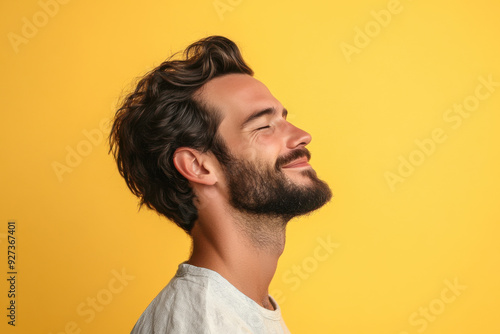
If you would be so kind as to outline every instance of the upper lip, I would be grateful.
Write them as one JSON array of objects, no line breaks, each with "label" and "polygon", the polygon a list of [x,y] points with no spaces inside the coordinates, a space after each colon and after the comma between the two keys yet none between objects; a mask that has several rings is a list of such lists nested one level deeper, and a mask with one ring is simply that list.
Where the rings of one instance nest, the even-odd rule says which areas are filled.
[{"label": "upper lip", "polygon": [[305,156],[302,157],[297,159],[281,167],[284,168],[289,168],[299,164],[308,163],[308,158]]}]

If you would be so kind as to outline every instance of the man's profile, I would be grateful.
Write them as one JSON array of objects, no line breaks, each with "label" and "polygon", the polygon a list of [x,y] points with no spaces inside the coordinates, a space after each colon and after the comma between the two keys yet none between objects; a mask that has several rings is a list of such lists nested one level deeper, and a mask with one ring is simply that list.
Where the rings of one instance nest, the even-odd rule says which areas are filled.
[{"label": "man's profile", "polygon": [[289,333],[276,302],[268,293],[268,288],[276,270],[278,260],[284,249],[286,225],[293,218],[316,210],[329,201],[332,195],[328,185],[319,179],[309,163],[310,154],[306,147],[312,136],[287,121],[287,111],[262,83],[253,77],[253,72],[243,59],[237,46],[224,36],[210,36],[194,43],[185,50],[182,59],[170,58],[144,76],[116,113],[110,137],[110,144],[120,172],[132,192],[140,198],[140,202],[174,222],[191,236],[193,245],[190,258],[180,265],[175,276],[150,304],[136,323],[131,333]]}]

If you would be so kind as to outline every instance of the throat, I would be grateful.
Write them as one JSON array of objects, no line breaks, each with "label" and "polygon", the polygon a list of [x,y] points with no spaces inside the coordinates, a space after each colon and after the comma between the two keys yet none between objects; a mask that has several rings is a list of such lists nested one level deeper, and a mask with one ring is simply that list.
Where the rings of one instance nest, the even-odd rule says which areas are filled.
[{"label": "throat", "polygon": [[258,251],[267,253],[270,255],[280,256],[284,250],[286,238],[286,226],[289,219],[282,217],[270,217],[266,215],[250,215],[246,214],[236,218],[238,228],[244,237],[250,244],[254,248]]}]

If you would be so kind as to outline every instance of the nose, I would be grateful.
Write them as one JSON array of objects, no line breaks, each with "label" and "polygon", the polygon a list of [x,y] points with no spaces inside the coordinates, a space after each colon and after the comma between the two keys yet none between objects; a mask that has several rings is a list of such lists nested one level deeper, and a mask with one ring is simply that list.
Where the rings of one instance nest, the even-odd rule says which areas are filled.
[{"label": "nose", "polygon": [[294,149],[300,146],[304,146],[308,145],[311,141],[312,139],[311,135],[307,132],[297,127],[292,124],[287,122],[289,134],[287,142],[287,148],[292,149]]}]

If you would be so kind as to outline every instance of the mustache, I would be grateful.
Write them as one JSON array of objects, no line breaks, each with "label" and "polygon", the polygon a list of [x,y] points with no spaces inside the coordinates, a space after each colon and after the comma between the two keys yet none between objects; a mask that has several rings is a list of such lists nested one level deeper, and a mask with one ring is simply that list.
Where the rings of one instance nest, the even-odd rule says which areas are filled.
[{"label": "mustache", "polygon": [[279,170],[281,167],[286,165],[293,161],[302,157],[307,157],[308,161],[311,159],[311,154],[307,148],[303,147],[302,148],[296,149],[285,155],[277,158],[275,166],[276,170]]}]

